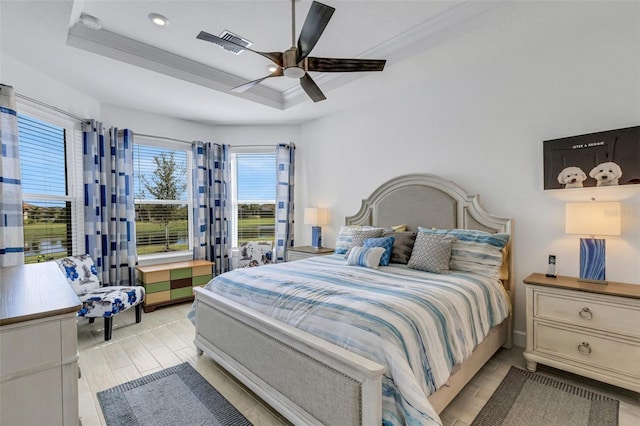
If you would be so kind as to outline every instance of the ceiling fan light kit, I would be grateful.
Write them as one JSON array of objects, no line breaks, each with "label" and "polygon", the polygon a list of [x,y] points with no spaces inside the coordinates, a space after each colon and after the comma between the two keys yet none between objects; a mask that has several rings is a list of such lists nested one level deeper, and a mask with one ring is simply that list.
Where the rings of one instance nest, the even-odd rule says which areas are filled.
[{"label": "ceiling fan light kit", "polygon": [[308,72],[349,72],[382,71],[387,60],[356,59],[317,58],[309,56],[325,29],[335,10],[334,8],[313,0],[313,2],[303,25],[296,46],[295,37],[295,0],[291,0],[292,18],[292,47],[283,52],[260,52],[238,44],[231,40],[221,38],[203,31],[196,35],[198,39],[214,43],[232,52],[239,48],[256,53],[272,61],[277,67],[268,75],[259,79],[251,81],[231,89],[233,92],[240,93],[250,89],[268,78],[285,76],[299,79],[301,87],[315,103],[327,99]]}]

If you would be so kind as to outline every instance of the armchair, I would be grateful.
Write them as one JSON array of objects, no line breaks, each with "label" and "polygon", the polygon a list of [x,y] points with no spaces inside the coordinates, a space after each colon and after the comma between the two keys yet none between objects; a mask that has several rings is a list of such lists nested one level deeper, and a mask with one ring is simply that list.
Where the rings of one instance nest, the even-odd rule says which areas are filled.
[{"label": "armchair", "polygon": [[88,317],[91,324],[97,318],[104,317],[104,336],[106,342],[112,338],[112,324],[113,316],[123,311],[135,306],[136,324],[142,321],[142,305],[145,295],[144,286],[102,286],[98,277],[94,262],[88,254],[63,258],[55,261],[82,302],[82,306],[77,315],[81,317]]}]

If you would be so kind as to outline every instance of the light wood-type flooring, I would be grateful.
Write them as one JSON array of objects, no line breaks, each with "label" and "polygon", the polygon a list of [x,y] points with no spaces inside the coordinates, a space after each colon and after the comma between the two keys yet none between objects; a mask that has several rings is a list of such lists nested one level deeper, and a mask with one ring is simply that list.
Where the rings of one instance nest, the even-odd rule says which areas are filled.
[{"label": "light wood-type flooring", "polygon": [[[85,318],[78,321],[78,342],[82,375],[79,381],[79,410],[83,426],[106,425],[96,396],[97,392],[183,362],[188,362],[248,418],[255,426],[284,425],[288,423],[205,355],[197,356],[193,343],[194,327],[186,317],[190,303],[160,308],[143,316],[142,322],[136,325],[133,308],[114,317],[113,337],[108,343],[103,340],[103,320],[97,320],[91,325]],[[512,365],[525,369],[522,349],[515,348],[510,350],[501,349],[482,369],[441,415],[444,425],[464,426],[470,424],[497,387]],[[640,425],[640,395],[635,393],[542,366],[537,371],[544,374],[577,384],[620,400],[620,426]]]}]

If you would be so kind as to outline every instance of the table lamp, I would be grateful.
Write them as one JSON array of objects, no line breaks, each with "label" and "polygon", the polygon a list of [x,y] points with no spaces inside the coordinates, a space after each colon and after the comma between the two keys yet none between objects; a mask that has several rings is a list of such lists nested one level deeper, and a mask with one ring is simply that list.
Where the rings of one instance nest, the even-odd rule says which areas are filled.
[{"label": "table lamp", "polygon": [[584,202],[582,203],[566,203],[566,234],[573,234],[590,235],[590,238],[580,238],[580,281],[603,284],[607,284],[605,277],[605,240],[594,236],[621,235],[620,202]]},{"label": "table lamp", "polygon": [[312,247],[317,249],[322,247],[321,226],[322,225],[328,224],[328,210],[324,208],[318,208],[315,207],[311,208],[305,208],[304,215],[304,223],[312,225]]}]

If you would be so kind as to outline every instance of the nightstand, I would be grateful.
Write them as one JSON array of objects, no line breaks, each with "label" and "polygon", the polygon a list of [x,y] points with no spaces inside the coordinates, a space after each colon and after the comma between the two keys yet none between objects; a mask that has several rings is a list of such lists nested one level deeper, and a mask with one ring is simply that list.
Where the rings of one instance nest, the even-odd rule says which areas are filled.
[{"label": "nightstand", "polygon": [[640,285],[611,282],[607,285],[579,282],[576,278],[559,276],[555,278],[536,273],[524,279],[526,285],[526,316],[527,344],[523,355],[527,361],[527,369],[536,371],[537,362],[634,391],[640,393]]},{"label": "nightstand", "polygon": [[292,247],[287,250],[287,261],[293,261],[303,259],[310,257],[324,255],[329,255],[334,253],[335,249],[333,248],[328,248],[324,247],[320,248],[315,248],[311,246],[298,246],[296,247]]}]

